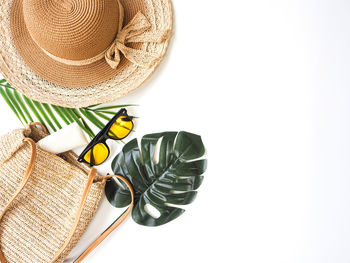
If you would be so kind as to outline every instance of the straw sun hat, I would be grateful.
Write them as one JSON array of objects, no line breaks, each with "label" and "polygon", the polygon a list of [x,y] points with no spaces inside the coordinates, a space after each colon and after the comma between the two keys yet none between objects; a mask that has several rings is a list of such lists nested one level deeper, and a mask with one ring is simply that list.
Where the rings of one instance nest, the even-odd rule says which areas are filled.
[{"label": "straw sun hat", "polygon": [[0,68],[3,75],[16,89],[32,99],[47,103],[69,107],[81,107],[99,103],[110,102],[119,98],[140,86],[154,70],[161,60],[165,53],[171,32],[172,22],[172,12],[170,0],[0,0]]}]

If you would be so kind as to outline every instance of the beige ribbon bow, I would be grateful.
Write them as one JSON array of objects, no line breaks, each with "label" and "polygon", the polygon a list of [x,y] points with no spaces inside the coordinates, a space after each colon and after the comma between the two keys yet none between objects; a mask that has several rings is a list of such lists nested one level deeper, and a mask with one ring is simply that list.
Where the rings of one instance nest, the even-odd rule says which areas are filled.
[{"label": "beige ribbon bow", "polygon": [[106,62],[114,69],[116,69],[120,63],[121,59],[121,53],[130,61],[138,66],[145,68],[149,68],[161,60],[162,56],[161,54],[131,48],[126,46],[129,43],[134,43],[138,42],[145,43],[162,43],[170,38],[170,30],[159,32],[147,32],[152,26],[145,16],[139,11],[135,16],[123,29],[124,13],[124,9],[119,0],[119,15],[120,13],[118,31],[116,38],[108,49],[99,54],[95,57],[83,60],[72,60],[60,58],[54,55],[42,48],[43,52],[56,61],[69,65],[78,66],[89,65],[105,57]]},{"label": "beige ribbon bow", "polygon": [[117,36],[115,40],[105,54],[106,61],[113,69],[117,68],[121,60],[121,53],[130,61],[138,66],[145,68],[149,68],[162,58],[158,54],[141,50],[130,48],[125,45],[129,43],[142,42],[161,43],[169,38],[169,32],[164,33],[160,34],[158,33],[145,35],[141,35],[151,28],[151,25],[145,16],[139,11],[132,20],[123,28],[124,12],[122,5],[118,5],[120,6],[120,16],[119,30]]}]

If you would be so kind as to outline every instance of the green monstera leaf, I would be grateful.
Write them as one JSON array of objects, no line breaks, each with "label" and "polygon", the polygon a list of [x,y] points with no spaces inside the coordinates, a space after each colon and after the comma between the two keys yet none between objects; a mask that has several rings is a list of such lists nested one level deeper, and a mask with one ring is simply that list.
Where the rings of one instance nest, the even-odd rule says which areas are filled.
[{"label": "green monstera leaf", "polygon": [[[135,205],[132,214],[133,219],[139,224],[147,226],[158,226],[170,222],[183,214],[185,210],[175,206],[190,204],[195,198],[197,193],[196,191],[200,186],[203,180],[202,174],[205,172],[207,163],[205,159],[201,159],[205,153],[205,149],[200,136],[186,132],[166,132],[147,135],[142,138],[140,148],[136,139],[133,140],[125,145],[121,153],[117,155],[112,164],[113,173],[121,175],[128,179],[133,185],[135,193]],[[130,202],[131,198],[129,193],[126,187],[122,187],[113,178],[107,182],[105,190],[107,198],[112,205],[119,208],[127,206]],[[152,212],[154,208],[158,210],[158,215]],[[148,208],[152,205],[152,209]]]}]

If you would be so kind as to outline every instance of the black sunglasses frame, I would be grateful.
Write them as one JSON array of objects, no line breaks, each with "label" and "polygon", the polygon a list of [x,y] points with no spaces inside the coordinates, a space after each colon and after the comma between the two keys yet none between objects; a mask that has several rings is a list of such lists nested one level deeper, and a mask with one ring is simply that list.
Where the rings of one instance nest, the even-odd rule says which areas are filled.
[{"label": "black sunglasses frame", "polygon": [[133,130],[134,125],[133,120],[133,116],[129,116],[126,109],[124,108],[123,107],[106,125],[92,140],[78,157],[78,161],[84,163],[88,164],[91,167],[96,166],[95,164],[91,164],[94,162],[93,157],[93,153],[92,155],[91,162],[87,162],[84,158],[85,156],[88,152],[90,150],[96,145],[100,143],[104,144],[107,147],[108,151],[108,155],[106,159],[107,160],[110,154],[110,149],[106,143],[107,139],[117,140],[121,140],[127,137],[130,133],[128,133],[125,137],[121,138],[117,138],[109,136],[108,134],[112,126],[119,117],[124,116],[132,123],[132,128],[130,132]]}]

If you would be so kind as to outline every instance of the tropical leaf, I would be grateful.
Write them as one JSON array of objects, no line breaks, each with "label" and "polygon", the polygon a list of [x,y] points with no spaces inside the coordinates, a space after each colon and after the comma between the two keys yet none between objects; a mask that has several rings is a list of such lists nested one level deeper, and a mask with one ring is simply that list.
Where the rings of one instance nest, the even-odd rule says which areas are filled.
[{"label": "tropical leaf", "polygon": [[20,121],[21,121],[21,120],[17,111],[11,102],[6,93],[4,89],[1,86],[0,91],[1,95],[5,101],[11,109],[15,114]]},{"label": "tropical leaf", "polygon": [[55,111],[68,126],[71,122],[68,120],[67,115],[66,117],[64,113],[60,108],[60,107],[53,105],[51,105],[52,107]]},{"label": "tropical leaf", "polygon": [[5,89],[5,92],[9,100],[12,104],[18,113],[20,117],[20,121],[23,123],[28,123],[22,110],[14,96],[14,95],[13,91],[9,89]]},{"label": "tropical leaf", "polygon": [[58,128],[58,129],[62,129],[62,127],[58,120],[55,116],[53,112],[50,107],[51,106],[45,103],[42,103],[43,108],[44,108]]},{"label": "tropical leaf", "polygon": [[100,129],[103,129],[105,125],[105,124],[98,119],[94,114],[84,109],[79,109],[82,114],[93,123]]},{"label": "tropical leaf", "polygon": [[14,94],[15,97],[17,101],[20,105],[24,112],[28,118],[30,122],[34,122],[34,121],[30,114],[28,110],[25,106],[23,99],[20,95],[16,90],[13,90]]},{"label": "tropical leaf", "polygon": [[[205,153],[205,149],[200,136],[186,132],[166,132],[147,135],[142,138],[140,148],[136,139],[132,140],[124,146],[122,152],[118,154],[112,163],[112,169],[115,174],[121,175],[128,179],[133,185],[135,192],[135,205],[132,214],[133,219],[139,224],[147,226],[158,226],[170,222],[183,214],[185,210],[177,206],[190,204],[195,198],[197,193],[196,191],[200,186],[203,180],[202,174],[205,172],[207,163],[205,159],[201,159]],[[107,181],[105,191],[107,198],[112,205],[119,208],[127,206],[130,202],[130,194],[125,186],[121,187],[122,183],[118,183],[113,179]],[[150,211],[149,206],[153,207],[158,211],[160,215],[156,215]]]},{"label": "tropical leaf", "polygon": [[33,102],[33,101],[28,98],[24,96],[23,95],[24,100],[27,104],[30,109],[31,109],[35,116],[38,120],[39,122],[45,126],[47,131],[48,131],[47,125],[45,123],[35,106]]},{"label": "tropical leaf", "polygon": [[[52,131],[56,131],[62,128],[64,124],[68,125],[76,121],[80,127],[91,137],[95,137],[95,134],[88,124],[88,121],[99,129],[103,129],[105,123],[100,120],[108,121],[118,112],[120,108],[135,105],[122,105],[104,106],[100,104],[78,109],[61,107],[62,106],[51,105],[32,100],[19,93],[4,79],[0,79],[0,94],[19,120],[20,120],[24,126],[31,122],[38,121],[41,123],[47,128],[49,127]],[[105,114],[111,115],[109,117]]]},{"label": "tropical leaf", "polygon": [[[114,109],[127,108],[125,107],[135,106],[139,106],[135,104],[127,104],[123,105],[116,105],[110,106],[100,107],[94,110],[102,111]],[[91,109],[96,106],[91,106],[87,108]]]},{"label": "tropical leaf", "polygon": [[39,111],[41,115],[44,119],[46,123],[50,126],[53,131],[57,131],[54,125],[49,117],[45,111],[44,108],[43,104],[40,103],[36,101],[32,100],[35,106]]},{"label": "tropical leaf", "polygon": [[96,111],[95,114],[101,118],[107,120],[107,122],[110,118],[104,114],[100,112]]}]

